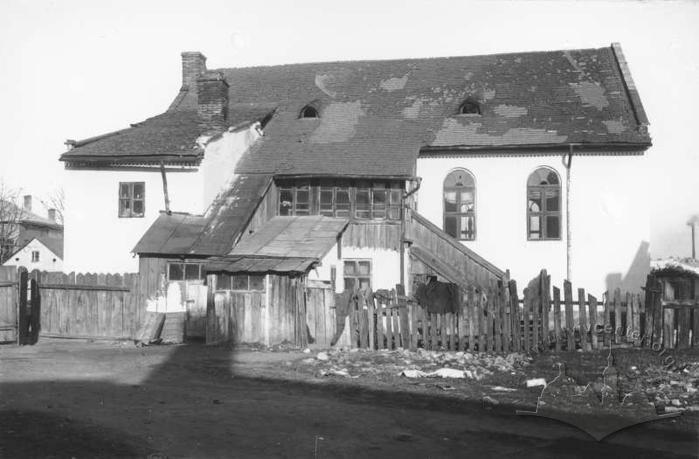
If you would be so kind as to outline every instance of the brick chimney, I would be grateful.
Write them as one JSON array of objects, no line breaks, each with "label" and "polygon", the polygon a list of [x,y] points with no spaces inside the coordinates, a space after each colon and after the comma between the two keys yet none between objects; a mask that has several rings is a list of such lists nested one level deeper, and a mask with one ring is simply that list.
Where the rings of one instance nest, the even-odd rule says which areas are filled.
[{"label": "brick chimney", "polygon": [[23,207],[25,211],[30,212],[32,211],[32,195],[26,195],[23,197],[24,201]]},{"label": "brick chimney", "polygon": [[53,221],[56,222],[56,209],[52,208],[49,208],[48,211],[48,218]]},{"label": "brick chimney", "polygon": [[201,120],[206,127],[222,127],[227,118],[228,102],[228,91],[229,85],[225,80],[223,74],[219,72],[208,72],[197,78],[198,108],[198,113]]},{"label": "brick chimney", "polygon": [[182,60],[182,83],[184,87],[194,88],[198,77],[206,72],[206,58],[201,52],[181,52]]}]

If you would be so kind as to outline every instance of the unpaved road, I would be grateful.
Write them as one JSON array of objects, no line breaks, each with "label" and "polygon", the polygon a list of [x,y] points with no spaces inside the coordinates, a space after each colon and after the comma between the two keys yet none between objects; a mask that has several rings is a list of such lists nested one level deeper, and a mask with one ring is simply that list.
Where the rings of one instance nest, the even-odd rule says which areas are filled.
[{"label": "unpaved road", "polygon": [[695,457],[699,455],[697,432],[675,430],[670,426],[639,425],[619,432],[598,443],[579,430],[551,420],[516,416],[512,407],[501,405],[491,408],[478,403],[405,392],[373,391],[346,384],[317,383],[300,376],[294,382],[278,378],[287,360],[306,357],[299,353],[236,352],[228,349],[199,346],[169,346],[142,348],[67,341],[45,341],[33,347],[0,346],[0,457],[144,457],[157,452],[163,457],[352,457],[499,457],[517,455],[521,457]]}]

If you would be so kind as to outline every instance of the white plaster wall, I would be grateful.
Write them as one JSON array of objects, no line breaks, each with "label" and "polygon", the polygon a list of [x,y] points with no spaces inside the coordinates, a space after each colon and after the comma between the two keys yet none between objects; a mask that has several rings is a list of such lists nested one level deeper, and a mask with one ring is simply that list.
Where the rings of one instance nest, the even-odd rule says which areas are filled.
[{"label": "white plaster wall", "polygon": [[[85,272],[137,272],[139,259],[132,257],[131,251],[141,237],[165,208],[162,178],[159,170],[145,171],[93,170],[66,170],[65,184],[66,200],[65,225],[64,268],[68,271]],[[259,136],[254,126],[239,131],[226,133],[210,141],[206,146],[204,159],[198,170],[169,168],[166,174],[171,211],[202,214],[222,187],[233,175],[233,169],[244,152]],[[118,218],[118,182],[145,182],[145,214],[143,218]]]},{"label": "white plaster wall", "polygon": [[[423,178],[417,199],[419,212],[439,227],[443,227],[443,207],[442,192],[443,180],[450,171],[456,168],[464,168],[474,175],[476,183],[477,240],[463,243],[500,268],[509,270],[521,288],[543,268],[547,269],[554,285],[561,287],[566,274],[566,206],[565,170],[561,156],[533,156],[529,157],[504,157],[418,158],[417,175]],[[583,287],[590,293],[600,296],[608,287],[608,282],[616,279],[612,286],[621,285],[630,289],[639,287],[636,282],[648,269],[649,216],[647,208],[644,156],[574,156],[571,171],[572,282],[574,288]],[[558,241],[528,241],[526,230],[526,184],[529,174],[542,165],[558,171],[562,185],[562,238]]]},{"label": "white plaster wall", "polygon": [[[141,237],[165,207],[161,173],[157,171],[107,171],[67,170],[65,183],[66,207],[64,218],[64,267],[67,271],[86,272],[138,272],[138,259],[132,257],[131,251]],[[187,191],[200,189],[201,178],[197,172],[167,172],[171,209],[181,211],[202,211],[201,192],[188,195]],[[118,191],[120,182],[145,182],[145,212],[143,218],[118,218]]]},{"label": "white plaster wall", "polygon": [[337,254],[337,245],[335,245],[321,261],[320,265],[309,273],[309,279],[326,280],[330,282],[331,278],[330,274],[332,265],[336,267],[337,276],[336,287],[336,293],[341,293],[344,287],[344,260],[371,260],[372,264],[372,290],[385,289],[394,289],[396,284],[400,284],[400,259],[399,252],[390,250],[380,249],[348,247],[342,247],[341,252],[342,259],[338,259]]},{"label": "white plaster wall", "polygon": [[235,176],[234,169],[240,159],[245,152],[260,136],[259,123],[255,123],[249,127],[233,132],[227,132],[207,144],[204,159],[199,167],[206,178],[203,182],[203,201],[207,207],[212,202],[223,186],[231,182]]},{"label": "white plaster wall", "polygon": [[[34,239],[22,249],[5,262],[3,266],[22,266],[26,268],[30,271],[37,269],[43,271],[62,271],[63,265],[63,261],[42,243],[36,239]],[[32,251],[39,251],[39,262],[32,262]]]}]

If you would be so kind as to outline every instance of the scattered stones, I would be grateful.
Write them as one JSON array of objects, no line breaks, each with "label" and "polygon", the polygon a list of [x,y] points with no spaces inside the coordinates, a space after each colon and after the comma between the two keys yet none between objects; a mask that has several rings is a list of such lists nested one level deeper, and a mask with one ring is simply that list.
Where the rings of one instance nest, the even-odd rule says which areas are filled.
[{"label": "scattered stones", "polygon": [[329,359],[329,357],[327,353],[323,352],[319,352],[316,357],[318,360],[323,361],[328,361]]},{"label": "scattered stones", "polygon": [[526,387],[531,388],[529,387],[546,386],[547,382],[546,382],[545,378],[533,378],[535,379],[530,379],[526,381]]}]

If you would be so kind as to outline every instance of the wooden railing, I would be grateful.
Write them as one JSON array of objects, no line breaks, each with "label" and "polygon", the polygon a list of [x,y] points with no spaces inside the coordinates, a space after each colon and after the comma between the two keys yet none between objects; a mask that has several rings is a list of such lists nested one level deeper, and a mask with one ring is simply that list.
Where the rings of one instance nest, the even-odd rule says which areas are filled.
[{"label": "wooden railing", "polygon": [[505,280],[507,276],[506,272],[498,268],[476,253],[465,246],[415,211],[410,211],[407,221],[406,236],[411,245],[411,255],[416,259],[441,275],[450,281],[459,285],[463,288],[475,285],[481,287],[488,286],[491,281],[500,281]]}]

